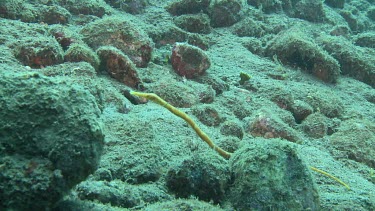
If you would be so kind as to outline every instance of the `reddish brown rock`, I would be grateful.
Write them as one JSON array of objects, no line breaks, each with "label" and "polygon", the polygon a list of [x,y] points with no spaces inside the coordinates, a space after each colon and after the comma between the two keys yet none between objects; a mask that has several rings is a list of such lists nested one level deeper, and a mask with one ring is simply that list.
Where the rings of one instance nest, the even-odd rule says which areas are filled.
[{"label": "reddish brown rock", "polygon": [[75,39],[71,37],[68,35],[67,35],[62,31],[58,31],[56,30],[51,32],[57,41],[64,50],[67,50],[71,44],[75,42]]},{"label": "reddish brown rock", "polygon": [[23,23],[19,21],[15,21],[3,19],[0,18],[1,34],[0,42],[7,48],[10,49],[14,57],[21,63],[26,66],[33,68],[42,68],[47,66],[59,64],[63,62],[63,49],[56,40],[51,35],[48,31],[46,25],[42,24]]},{"label": "reddish brown rock", "polygon": [[195,78],[199,76],[204,74],[206,70],[210,67],[210,61],[208,57],[204,52],[204,51],[197,47],[190,45],[182,43],[176,43],[172,51],[171,61],[174,71],[181,76],[188,78]]},{"label": "reddish brown rock", "polygon": [[20,41],[16,41],[9,44],[9,48],[13,49],[13,53],[18,60],[24,65],[33,68],[43,68],[47,66],[58,64],[63,62],[63,51],[61,47],[54,38],[45,36],[38,37],[30,38],[25,38]]},{"label": "reddish brown rock", "polygon": [[282,138],[292,142],[297,142],[301,140],[301,139],[297,132],[277,116],[267,112],[261,111],[253,117],[248,123],[246,130],[248,132],[252,135],[256,137],[263,137],[268,139],[273,138]]},{"label": "reddish brown rock", "polygon": [[99,56],[101,61],[100,66],[100,70],[108,72],[110,76],[123,83],[130,87],[138,89],[141,85],[141,81],[138,76],[135,66],[129,58],[119,50],[113,47],[105,46],[98,49],[97,53]]},{"label": "reddish brown rock", "polygon": [[95,50],[102,46],[111,46],[115,47],[120,50],[130,58],[134,62],[137,67],[146,67],[151,58],[152,46],[150,38],[140,29],[134,25],[127,19],[120,18],[116,17],[110,17],[98,20],[85,26],[81,32],[84,37],[83,39],[89,46]]}]

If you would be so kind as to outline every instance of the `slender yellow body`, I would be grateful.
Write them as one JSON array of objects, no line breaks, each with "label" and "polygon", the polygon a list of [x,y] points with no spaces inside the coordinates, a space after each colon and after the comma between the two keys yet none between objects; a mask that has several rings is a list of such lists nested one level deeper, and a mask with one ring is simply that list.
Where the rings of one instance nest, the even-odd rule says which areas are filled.
[{"label": "slender yellow body", "polygon": [[322,174],[336,181],[347,188],[349,191],[350,189],[350,187],[345,183],[336,177],[324,171],[311,166],[310,165],[310,169],[312,169],[312,170]]},{"label": "slender yellow body", "polygon": [[179,110],[165,101],[157,95],[152,93],[144,93],[131,91],[130,94],[140,97],[142,97],[152,101],[164,107],[174,114],[175,115],[185,120],[194,130],[199,137],[204,141],[213,149],[217,152],[223,157],[227,159],[229,159],[231,155],[232,154],[215,145],[213,141],[209,138],[209,136],[200,129],[197,125],[187,114],[182,111]]}]

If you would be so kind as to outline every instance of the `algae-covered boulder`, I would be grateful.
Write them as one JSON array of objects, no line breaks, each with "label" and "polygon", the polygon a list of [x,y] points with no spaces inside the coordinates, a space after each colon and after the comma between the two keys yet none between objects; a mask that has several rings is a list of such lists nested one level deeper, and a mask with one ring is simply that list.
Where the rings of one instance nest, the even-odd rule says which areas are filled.
[{"label": "algae-covered boulder", "polygon": [[137,67],[146,67],[151,59],[153,45],[151,40],[145,32],[139,27],[126,18],[113,16],[115,17],[108,17],[98,20],[86,25],[81,31],[82,36],[84,41],[92,48],[96,50],[102,46],[111,46],[116,48],[122,51],[126,55],[134,62]]},{"label": "algae-covered boulder", "polygon": [[277,58],[282,64],[286,64],[292,67],[298,68],[308,73],[313,75],[323,81],[332,83],[336,82],[340,74],[340,66],[338,62],[327,52],[317,45],[317,44],[311,36],[301,32],[300,31],[298,26],[278,34],[269,44],[266,50],[266,54],[270,57]]},{"label": "algae-covered boulder", "polygon": [[60,199],[72,187],[84,179],[97,168],[104,141],[101,127],[98,121],[99,110],[92,95],[80,86],[56,79],[50,79],[34,72],[13,73],[7,70],[7,66],[1,66],[0,77],[0,163],[0,210],[43,210],[47,209]]},{"label": "algae-covered boulder", "polygon": [[177,199],[175,200],[162,202],[149,205],[144,209],[145,211],[164,210],[186,210],[184,211],[190,210],[195,211],[199,210],[212,211],[224,211],[224,209],[223,209],[218,206],[212,205],[211,203],[199,201],[195,199]]},{"label": "algae-covered boulder", "polygon": [[375,140],[375,123],[367,120],[354,120],[350,119],[342,122],[338,128],[337,127],[337,132],[333,133],[329,140],[330,142],[330,148],[331,153],[338,157],[346,157],[351,160],[361,163],[365,164],[371,168],[375,168],[375,150],[374,146]]},{"label": "algae-covered boulder", "polygon": [[278,140],[270,140],[258,138],[253,141],[247,142],[238,150],[233,155],[230,161],[231,168],[234,178],[234,182],[229,194],[229,199],[236,211],[237,210],[319,210],[319,197],[316,187],[313,182],[310,172],[293,147],[293,144]]},{"label": "algae-covered boulder", "polygon": [[166,178],[166,185],[169,191],[173,192],[178,198],[189,198],[190,196],[194,196],[203,201],[211,201],[214,203],[220,203],[225,196],[225,191],[228,186],[228,182],[230,179],[230,175],[228,167],[225,161],[217,157],[210,153],[202,154],[185,158],[178,163],[177,162],[169,168]]},{"label": "algae-covered boulder", "polygon": [[[351,41],[349,41],[342,37],[338,36],[331,36],[323,35],[317,38],[317,42],[334,58],[340,63],[341,69],[343,75],[347,75],[358,80],[363,82],[375,88],[375,52],[371,48],[367,48],[372,44],[368,43],[366,44],[366,48],[354,45]],[[361,45],[358,42],[357,45]]]},{"label": "algae-covered boulder", "polygon": [[242,11],[244,6],[244,2],[240,0],[214,0],[216,1],[211,1],[208,9],[208,13],[211,20],[211,25],[214,27],[227,27],[232,25],[242,19]]}]

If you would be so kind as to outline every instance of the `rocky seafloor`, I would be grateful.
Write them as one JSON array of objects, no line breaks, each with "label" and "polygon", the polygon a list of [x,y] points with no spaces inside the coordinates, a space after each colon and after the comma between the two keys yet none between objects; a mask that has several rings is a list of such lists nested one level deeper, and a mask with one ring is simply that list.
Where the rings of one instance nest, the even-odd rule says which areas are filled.
[{"label": "rocky seafloor", "polygon": [[[277,210],[375,210],[375,2],[371,0],[177,0],[158,1],[154,0],[0,0],[0,210]],[[185,121],[151,100],[132,95],[132,91],[154,93],[195,121],[193,129]],[[207,145],[195,132],[198,126],[216,145],[227,152],[229,156],[221,156]]]}]

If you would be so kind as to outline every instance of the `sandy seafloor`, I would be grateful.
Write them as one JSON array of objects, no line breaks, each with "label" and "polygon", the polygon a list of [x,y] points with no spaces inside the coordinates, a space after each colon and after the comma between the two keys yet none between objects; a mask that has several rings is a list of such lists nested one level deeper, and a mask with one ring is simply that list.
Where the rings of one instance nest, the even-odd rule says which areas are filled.
[{"label": "sandy seafloor", "polygon": [[[51,206],[55,210],[290,210],[306,209],[291,203],[290,207],[281,205],[284,199],[277,196],[277,190],[290,187],[294,180],[283,180],[283,175],[259,174],[248,170],[238,174],[234,161],[224,159],[206,145],[185,122],[157,104],[151,102],[135,105],[123,95],[123,90],[136,90],[136,86],[128,86],[91,63],[73,63],[61,60],[46,64],[38,60],[32,61],[33,67],[25,63],[25,56],[21,58],[15,55],[14,39],[23,40],[39,29],[45,31],[47,39],[55,39],[51,31],[62,30],[72,43],[88,44],[80,32],[89,23],[103,18],[116,17],[128,20],[151,40],[152,57],[145,67],[135,67],[144,87],[141,91],[155,93],[188,114],[217,145],[233,153],[233,157],[240,160],[240,150],[256,143],[289,143],[313,183],[304,185],[304,190],[286,194],[300,194],[317,191],[319,197],[313,200],[320,205],[310,210],[375,210],[375,2],[371,0],[347,1],[330,1],[322,4],[324,17],[315,17],[314,11],[310,14],[299,14],[291,7],[287,13],[276,1],[252,1],[228,1],[239,3],[242,7],[234,23],[227,26],[216,26],[212,8],[204,8],[200,11],[185,7],[180,12],[185,14],[172,15],[165,8],[174,1],[103,1],[85,1],[76,4],[72,1],[1,1],[0,52],[1,71],[29,74],[36,72],[59,81],[71,81],[89,91],[95,98],[100,114],[97,120],[101,124],[105,142],[99,166],[85,180],[78,183],[57,203]],[[198,44],[211,61],[211,65],[203,75],[190,79],[176,74],[172,68],[170,56],[175,42]],[[211,25],[208,32],[192,33],[176,26],[176,19],[186,14],[207,13]],[[241,181],[246,184],[259,180],[262,188],[277,184],[281,186],[267,189],[272,197],[252,198],[251,194],[256,194],[259,190],[240,190]],[[51,24],[48,15],[38,13],[40,8],[55,6],[62,10],[64,24]],[[263,171],[275,172],[276,165],[267,161],[267,149],[254,154],[253,162],[259,157]],[[349,190],[332,179],[311,170],[310,166],[323,170],[335,176],[350,186]],[[250,79],[240,84],[240,72],[249,75]],[[63,58],[70,44],[61,43]],[[319,65],[328,71],[315,72],[314,68]],[[210,5],[219,4],[227,1],[212,1]],[[93,53],[98,46],[88,45]],[[274,179],[281,177],[281,183],[273,183]],[[244,193],[255,203],[247,202]],[[339,69],[326,67],[332,64],[336,65]],[[288,41],[297,40],[294,47]],[[8,208],[5,202],[1,201],[3,208]],[[191,1],[190,6],[202,1]],[[345,2],[342,9],[339,2]],[[8,5],[19,5],[12,8]],[[221,186],[213,191],[209,190]]]}]

